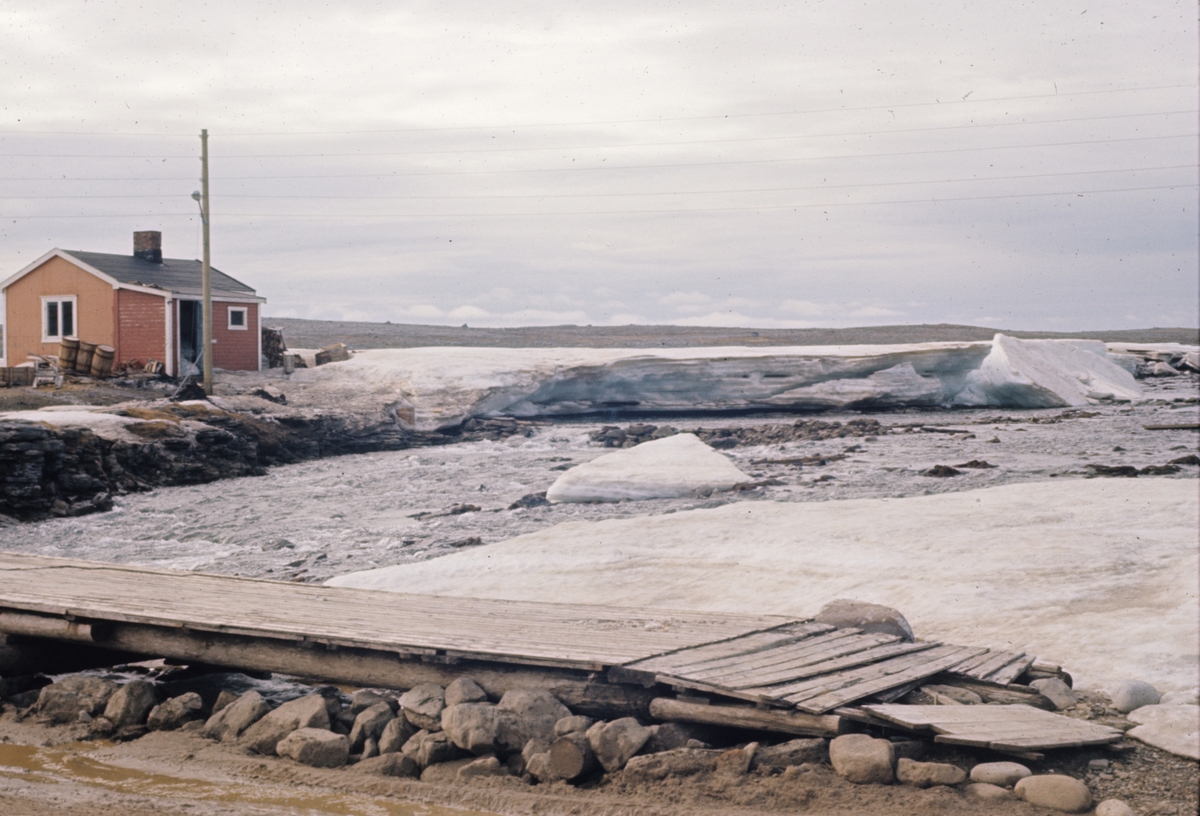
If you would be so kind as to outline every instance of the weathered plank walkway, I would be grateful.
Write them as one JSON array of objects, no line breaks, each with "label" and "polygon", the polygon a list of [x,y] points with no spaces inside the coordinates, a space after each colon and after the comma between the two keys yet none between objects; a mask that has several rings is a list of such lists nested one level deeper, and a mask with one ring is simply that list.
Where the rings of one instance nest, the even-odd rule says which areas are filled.
[{"label": "weathered plank walkway", "polygon": [[294,642],[386,651],[396,655],[456,657],[596,671],[666,652],[790,624],[787,617],[644,610],[406,594],[258,580],[143,567],[0,553],[0,609],[97,622],[119,622]]},{"label": "weathered plank walkway", "polygon": [[258,580],[151,568],[0,553],[0,633],[81,642],[105,649],[273,671],[365,685],[404,687],[442,676],[429,666],[465,663],[495,689],[560,672],[546,687],[569,679],[580,698],[615,687],[649,689],[655,686],[753,702],[762,707],[822,715],[864,699],[888,702],[931,676],[947,672],[1001,686],[1011,682],[1033,663],[1030,655],[929,642],[903,643],[899,638],[773,615],[744,615],[471,599],[373,591]]}]

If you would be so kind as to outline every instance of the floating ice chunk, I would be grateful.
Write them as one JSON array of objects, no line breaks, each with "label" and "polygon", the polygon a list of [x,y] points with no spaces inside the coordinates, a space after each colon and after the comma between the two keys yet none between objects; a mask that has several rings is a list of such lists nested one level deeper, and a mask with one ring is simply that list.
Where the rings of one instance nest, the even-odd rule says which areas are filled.
[{"label": "floating ice chunk", "polygon": [[832,598],[851,598],[900,609],[920,638],[1025,651],[1066,666],[1083,686],[1107,685],[1132,675],[1144,675],[1162,690],[1195,686],[1200,626],[1196,597],[1198,504],[1195,479],[1052,480],[901,499],[859,499],[796,503],[757,501],[655,516],[560,524],[534,533],[428,561],[359,572],[332,579],[331,584],[369,589],[469,597],[810,617]]},{"label": "floating ice chunk", "polygon": [[691,434],[679,434],[603,455],[566,471],[547,491],[547,499],[553,503],[634,500],[679,497],[700,489],[724,490],[751,479],[728,459]]},{"label": "floating ice chunk", "polygon": [[1141,390],[1130,372],[1107,359],[1107,349],[1101,341],[1073,340],[1021,340],[998,333],[993,340],[992,349],[979,368],[968,377],[966,386],[952,399],[956,405],[1034,408],[1081,406],[1104,400],[1132,401],[1142,398]]}]

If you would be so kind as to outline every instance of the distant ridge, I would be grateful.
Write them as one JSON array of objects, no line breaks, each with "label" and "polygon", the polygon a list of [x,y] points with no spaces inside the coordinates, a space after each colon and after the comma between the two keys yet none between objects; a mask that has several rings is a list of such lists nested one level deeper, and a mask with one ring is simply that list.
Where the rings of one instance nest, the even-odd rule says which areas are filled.
[{"label": "distant ridge", "polygon": [[928,342],[956,342],[990,340],[997,331],[1019,338],[1076,338],[1120,342],[1200,344],[1200,328],[1158,328],[1070,332],[1023,331],[950,324],[900,325],[834,329],[763,329],[658,325],[601,326],[543,326],[512,328],[471,328],[415,324],[333,321],[263,317],[263,326],[283,328],[285,341],[292,348],[315,348],[339,342],[354,348],[402,348],[427,346],[652,348],[731,345],[752,346],[884,344]]}]

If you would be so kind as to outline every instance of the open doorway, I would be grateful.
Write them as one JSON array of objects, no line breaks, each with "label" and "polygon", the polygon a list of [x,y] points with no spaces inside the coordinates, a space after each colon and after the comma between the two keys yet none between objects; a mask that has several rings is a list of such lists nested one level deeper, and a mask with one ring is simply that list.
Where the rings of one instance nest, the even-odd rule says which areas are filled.
[{"label": "open doorway", "polygon": [[180,376],[198,373],[201,364],[200,355],[203,346],[202,337],[203,328],[202,321],[202,305],[200,301],[179,301],[179,332]]}]

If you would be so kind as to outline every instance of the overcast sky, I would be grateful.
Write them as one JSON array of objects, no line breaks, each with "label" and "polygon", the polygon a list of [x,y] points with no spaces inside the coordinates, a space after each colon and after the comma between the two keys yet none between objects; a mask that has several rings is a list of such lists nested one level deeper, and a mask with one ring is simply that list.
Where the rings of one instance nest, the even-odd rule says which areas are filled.
[{"label": "overcast sky", "polygon": [[665,323],[789,327],[949,322],[1053,331],[1200,324],[1197,264],[1197,10],[1195,2],[1039,2],[520,3],[0,0],[0,279],[55,247],[130,254],[133,230],[161,229],[167,257],[199,258],[199,218],[189,194],[199,187],[199,129],[210,131],[214,265],[268,297],[267,315],[474,325]]}]

